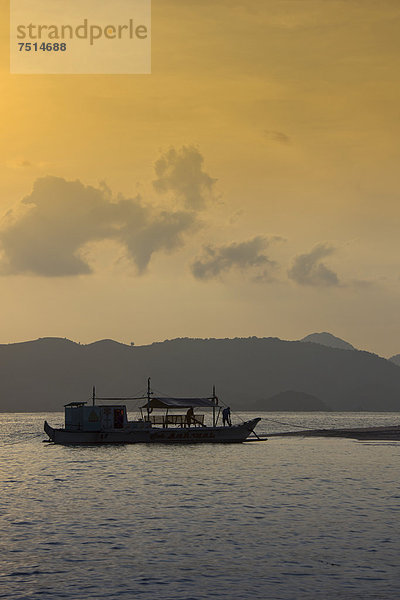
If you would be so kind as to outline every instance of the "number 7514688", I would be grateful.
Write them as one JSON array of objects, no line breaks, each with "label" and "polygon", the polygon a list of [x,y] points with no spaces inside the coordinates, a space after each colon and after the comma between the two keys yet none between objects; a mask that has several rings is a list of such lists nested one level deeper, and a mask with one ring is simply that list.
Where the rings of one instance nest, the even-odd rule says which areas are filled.
[{"label": "number 7514688", "polygon": [[38,52],[36,51],[59,52],[57,51],[65,52],[67,48],[66,43],[57,43],[59,42],[52,43],[48,42],[48,43],[43,42],[39,44],[40,43],[34,42],[35,43],[29,42],[19,42],[19,52],[23,51],[30,52],[28,51]]}]

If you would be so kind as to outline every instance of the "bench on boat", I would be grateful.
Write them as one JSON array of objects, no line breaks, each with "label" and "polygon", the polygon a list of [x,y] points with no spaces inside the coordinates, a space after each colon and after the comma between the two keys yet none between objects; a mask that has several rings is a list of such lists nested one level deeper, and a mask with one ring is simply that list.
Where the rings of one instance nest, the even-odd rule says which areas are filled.
[{"label": "bench on boat", "polygon": [[[186,414],[173,414],[169,415],[150,415],[149,418],[150,422],[154,425],[161,425],[166,428],[169,425],[174,425],[183,427],[187,426],[187,419]],[[191,426],[204,426],[204,414],[198,415],[196,414],[191,420]]]}]

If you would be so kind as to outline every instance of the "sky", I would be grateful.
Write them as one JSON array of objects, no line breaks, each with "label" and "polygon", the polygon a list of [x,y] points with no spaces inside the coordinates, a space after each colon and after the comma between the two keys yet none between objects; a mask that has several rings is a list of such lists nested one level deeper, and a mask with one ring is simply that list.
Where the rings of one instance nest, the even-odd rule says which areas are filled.
[{"label": "sky", "polygon": [[397,0],[186,0],[152,0],[152,73],[148,75],[16,75],[9,72],[9,17],[7,3],[1,3],[0,101],[2,120],[0,140],[0,344],[50,336],[65,337],[84,343],[106,338],[139,345],[179,337],[228,337],[269,336],[296,340],[314,331],[329,331],[358,347],[387,357],[400,352],[399,168],[400,110],[400,6]]}]

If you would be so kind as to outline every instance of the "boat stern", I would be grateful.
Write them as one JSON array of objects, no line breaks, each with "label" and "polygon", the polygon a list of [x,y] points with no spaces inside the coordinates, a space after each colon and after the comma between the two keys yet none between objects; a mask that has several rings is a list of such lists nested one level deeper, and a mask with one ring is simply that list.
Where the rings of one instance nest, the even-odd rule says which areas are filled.
[{"label": "boat stern", "polygon": [[46,434],[47,434],[51,441],[54,441],[55,430],[49,425],[47,421],[45,421],[44,424],[44,430]]}]

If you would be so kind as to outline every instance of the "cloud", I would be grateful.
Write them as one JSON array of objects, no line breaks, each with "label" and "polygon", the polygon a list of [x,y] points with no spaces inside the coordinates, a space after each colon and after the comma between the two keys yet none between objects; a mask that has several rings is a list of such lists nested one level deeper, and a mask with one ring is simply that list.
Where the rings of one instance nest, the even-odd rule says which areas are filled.
[{"label": "cloud", "polygon": [[289,136],[282,132],[278,131],[269,130],[265,130],[264,135],[268,140],[276,142],[282,144],[286,144],[286,145],[291,143],[291,140]]},{"label": "cloud", "polygon": [[12,159],[8,160],[4,163],[7,168],[12,169],[41,169],[47,167],[50,164],[42,161],[40,162],[35,162],[35,163],[30,160],[22,158]]},{"label": "cloud", "polygon": [[155,170],[157,177],[153,182],[154,188],[160,193],[173,192],[179,200],[183,200],[184,205],[189,209],[194,210],[200,210],[205,207],[207,200],[210,196],[216,180],[210,177],[203,169],[203,165],[204,159],[200,152],[193,146],[184,146],[179,150],[172,148],[162,155],[155,164]]},{"label": "cloud", "polygon": [[48,176],[36,180],[32,192],[17,208],[7,214],[0,235],[0,242],[3,253],[1,268],[2,274],[26,273],[50,277],[88,274],[93,271],[82,255],[85,244],[110,239],[117,241],[124,247],[128,257],[136,266],[139,273],[145,272],[153,253],[163,251],[169,252],[182,245],[184,234],[197,226],[194,213],[187,211],[170,212],[166,211],[158,212],[144,204],[139,195],[135,198],[113,197],[111,192],[104,184],[98,188],[85,185],[79,181],[68,181],[62,178]]},{"label": "cloud", "polygon": [[178,248],[184,244],[184,234],[191,230],[195,230],[198,226],[197,220],[195,214],[190,212],[179,211],[175,213],[164,211],[159,214],[154,216],[154,218],[138,231],[133,231],[133,228],[127,226],[121,232],[120,239],[123,240],[138,269],[139,273],[143,273],[146,269],[153,253],[162,250],[169,253]]},{"label": "cloud", "polygon": [[340,285],[339,279],[336,273],[327,267],[321,260],[326,257],[331,255],[335,250],[335,248],[324,243],[319,243],[310,252],[296,256],[291,267],[288,272],[288,277],[300,285],[319,286],[336,286]]},{"label": "cloud", "polygon": [[251,271],[253,274],[253,279],[259,281],[266,281],[271,280],[271,272],[276,265],[274,261],[270,260],[264,251],[269,245],[270,240],[263,236],[257,236],[252,239],[241,243],[233,243],[217,247],[213,246],[205,246],[203,250],[203,255],[194,261],[191,267],[192,272],[195,278],[202,280],[207,280],[218,277],[232,270]]}]

